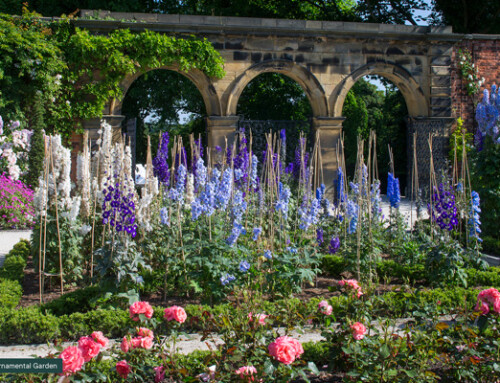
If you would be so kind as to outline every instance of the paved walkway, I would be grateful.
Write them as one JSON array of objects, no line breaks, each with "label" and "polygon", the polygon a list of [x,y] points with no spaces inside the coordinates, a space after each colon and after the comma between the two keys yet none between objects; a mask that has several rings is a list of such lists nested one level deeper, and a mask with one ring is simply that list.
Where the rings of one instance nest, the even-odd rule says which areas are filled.
[{"label": "paved walkway", "polygon": [[12,249],[14,245],[20,241],[21,239],[25,239],[30,240],[32,230],[13,230],[11,231],[0,231],[0,267],[2,266],[5,259],[5,255]]},{"label": "paved walkway", "polygon": [[[39,345],[22,345],[0,346],[0,358],[17,358],[42,357],[46,356],[50,353],[56,353],[58,352],[54,346],[45,344]],[[204,351],[208,351],[223,343],[217,335],[211,340],[206,340],[202,341],[202,336],[198,334],[190,334],[192,335],[182,336],[177,340],[176,347],[178,353],[187,354],[197,350]],[[325,339],[319,330],[308,327],[300,332],[296,331],[292,331],[289,335],[297,339],[302,343],[309,342],[318,342]],[[406,324],[412,319],[405,318],[396,320],[394,326],[390,327],[390,333],[402,333],[406,326]],[[377,329],[381,328],[380,322],[374,321],[368,326],[368,330]],[[106,349],[110,349],[115,345],[120,345],[121,339],[119,340],[111,340]],[[61,345],[65,347],[76,344],[76,342],[68,342]],[[448,321],[452,317],[444,316],[439,320]],[[278,328],[278,334],[285,335],[284,329]],[[332,326],[337,327],[338,323]]]}]

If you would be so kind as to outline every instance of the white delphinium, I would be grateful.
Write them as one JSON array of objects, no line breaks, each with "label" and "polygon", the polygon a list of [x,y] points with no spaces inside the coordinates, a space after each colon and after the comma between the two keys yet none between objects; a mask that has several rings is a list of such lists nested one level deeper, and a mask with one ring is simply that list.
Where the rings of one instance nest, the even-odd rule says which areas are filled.
[{"label": "white delphinium", "polygon": [[[57,197],[60,205],[64,210],[71,206],[71,199],[70,195],[71,191],[71,180],[70,176],[71,170],[71,154],[70,150],[64,147],[61,142],[61,135],[50,136],[51,157],[49,165],[49,172],[48,187],[50,198]],[[54,189],[57,185],[57,191]]]},{"label": "white delphinium", "polygon": [[70,209],[61,213],[61,216],[68,219],[70,222],[74,223],[76,220],[79,214],[81,202],[81,198],[80,196],[76,196],[71,199],[71,204]]},{"label": "white delphinium", "polygon": [[36,215],[45,216],[46,209],[47,205],[47,186],[43,177],[44,176],[40,176],[38,180],[38,186],[34,192],[33,201],[34,206]]},{"label": "white delphinium", "polygon": [[138,224],[148,232],[152,230],[152,227],[150,221],[150,215],[149,208],[151,203],[153,199],[152,195],[146,192],[140,199],[137,205],[136,212],[136,216]]},{"label": "white delphinium", "polygon": [[90,161],[90,153],[88,150],[87,145],[85,145],[84,151],[78,154],[77,159],[77,182],[81,195],[81,212],[83,216],[87,217],[90,215],[91,195],[91,184]]},{"label": "white delphinium", "polygon": [[124,149],[123,158],[123,184],[126,190],[134,194],[134,200],[136,200],[135,185],[134,180],[132,176],[132,157],[130,145],[126,145]]},{"label": "white delphinium", "polygon": [[189,209],[191,208],[191,204],[194,200],[194,177],[192,173],[187,174],[186,192],[185,207]]}]

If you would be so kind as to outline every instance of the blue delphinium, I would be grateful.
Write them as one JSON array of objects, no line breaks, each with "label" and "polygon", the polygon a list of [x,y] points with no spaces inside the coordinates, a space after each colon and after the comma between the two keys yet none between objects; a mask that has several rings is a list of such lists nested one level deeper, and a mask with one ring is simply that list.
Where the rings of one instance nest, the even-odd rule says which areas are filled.
[{"label": "blue delphinium", "polygon": [[255,192],[258,188],[259,183],[258,170],[258,160],[256,155],[255,154],[252,156],[251,175],[251,186]]},{"label": "blue delphinium", "polygon": [[182,164],[180,164],[177,170],[177,179],[176,186],[175,188],[171,188],[169,194],[170,199],[177,201],[181,204],[183,203],[184,199],[184,194],[186,178],[187,171],[185,166]]},{"label": "blue delphinium", "polygon": [[398,209],[399,208],[400,198],[400,194],[399,179],[394,177],[392,173],[388,172],[387,191],[387,196],[389,200],[391,207]]},{"label": "blue delphinium", "polygon": [[203,213],[203,206],[201,202],[200,198],[196,198],[192,201],[191,206],[191,211],[192,221],[196,221]]},{"label": "blue delphinium", "polygon": [[468,223],[469,227],[469,234],[470,238],[476,238],[480,243],[483,240],[478,236],[481,232],[480,225],[481,225],[480,218],[480,211],[481,213],[480,204],[480,199],[479,195],[476,191],[472,191],[471,196],[471,201],[470,206]]},{"label": "blue delphinium", "polygon": [[476,119],[481,137],[481,141],[487,135],[491,136],[491,137],[495,143],[500,144],[500,96],[497,87],[493,84],[491,87],[491,94],[486,88],[483,92],[483,100],[477,105],[476,112]]},{"label": "blue delphinium", "polygon": [[205,167],[203,159],[201,157],[197,160],[196,164],[195,181],[195,190],[199,191],[205,186],[207,178],[207,168]]},{"label": "blue delphinium", "polygon": [[273,259],[272,258],[272,252],[269,250],[265,250],[264,253],[264,257],[269,260]]},{"label": "blue delphinium", "polygon": [[170,226],[170,224],[168,210],[166,207],[164,207],[160,209],[160,221],[162,225],[165,225]]},{"label": "blue delphinium", "polygon": [[337,172],[338,173],[336,183],[337,199],[340,203],[345,201],[344,184],[344,177],[343,172],[341,167],[339,165]]},{"label": "blue delphinium", "polygon": [[257,241],[262,231],[262,227],[255,227],[253,230],[253,241]]},{"label": "blue delphinium", "polygon": [[303,230],[307,230],[311,225],[316,225],[318,222],[318,215],[320,208],[320,203],[317,198],[313,198],[310,206],[308,210],[307,207],[299,207],[299,211],[301,222],[298,227]]},{"label": "blue delphinium", "polygon": [[350,182],[349,185],[352,193],[357,196],[359,194],[360,190],[359,185],[358,183]]},{"label": "blue delphinium", "polygon": [[275,207],[277,211],[281,211],[284,221],[286,221],[288,217],[288,212],[291,193],[290,189],[288,186],[284,186],[280,181],[278,191],[278,199],[276,203]]},{"label": "blue delphinium", "polygon": [[226,239],[226,243],[231,247],[235,245],[240,235],[245,234],[245,230],[243,226],[241,224],[234,222],[230,236]]},{"label": "blue delphinium", "polygon": [[328,250],[330,254],[335,254],[338,250],[340,246],[340,240],[338,236],[332,236],[330,243],[328,247]]},{"label": "blue delphinium", "polygon": [[245,260],[244,260],[240,262],[239,266],[239,270],[244,273],[246,273],[250,268],[250,264]]},{"label": "blue delphinium", "polygon": [[221,277],[220,280],[222,285],[226,285],[230,283],[236,279],[236,277],[234,275],[227,273]]},{"label": "blue delphinium", "polygon": [[153,169],[154,175],[158,178],[159,182],[165,185],[165,186],[169,186],[170,178],[169,166],[167,161],[168,159],[168,152],[169,136],[168,132],[164,132],[159,143],[156,157],[154,157],[153,162]]},{"label": "blue delphinium", "polygon": [[233,200],[233,204],[232,211],[234,222],[239,223],[241,223],[242,217],[247,208],[247,203],[244,198],[244,194],[241,190],[237,190],[234,195]]},{"label": "blue delphinium", "polygon": [[352,234],[356,232],[358,220],[358,206],[354,201],[349,199],[348,201],[347,199],[346,210],[346,218],[348,221],[348,225],[347,230],[348,234]]},{"label": "blue delphinium", "polygon": [[231,195],[233,178],[232,172],[230,168],[226,168],[222,176],[222,180],[220,182],[218,190],[216,197],[216,204],[218,209],[224,210],[226,209]]},{"label": "blue delphinium", "polygon": [[371,197],[372,219],[372,220],[376,222],[380,221],[380,220],[382,216],[381,199],[380,192],[380,181],[376,180],[375,180],[371,186],[370,199]]}]

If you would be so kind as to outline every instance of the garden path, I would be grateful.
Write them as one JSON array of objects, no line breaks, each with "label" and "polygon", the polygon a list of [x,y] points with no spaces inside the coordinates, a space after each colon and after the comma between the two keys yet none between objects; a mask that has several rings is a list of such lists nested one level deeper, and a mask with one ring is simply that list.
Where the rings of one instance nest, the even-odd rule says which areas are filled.
[{"label": "garden path", "polygon": [[[54,345],[40,344],[38,345],[20,345],[0,346],[0,358],[16,358],[45,357],[50,353],[55,354],[59,353]],[[216,345],[224,343],[216,334],[212,340],[206,340],[202,341],[202,335],[198,334],[190,334],[185,336],[181,336],[176,342],[177,352],[184,354],[189,354],[196,350],[205,351],[215,348]],[[302,331],[291,331],[288,335],[298,339],[301,343],[310,342],[318,342],[326,339],[322,336],[320,331],[311,327],[307,327]],[[406,318],[396,319],[394,326],[389,327],[390,333],[398,333],[402,334],[407,324],[412,319]],[[373,329],[380,331],[382,321],[373,321],[368,328],[370,332]],[[119,345],[122,339],[110,341],[106,349],[110,349],[115,345]],[[444,316],[438,319],[449,323],[453,319],[449,316]],[[63,348],[77,343],[75,341],[61,344]],[[285,334],[285,330],[282,328],[277,329],[279,334]],[[332,325],[336,327],[340,324],[337,323]]]}]

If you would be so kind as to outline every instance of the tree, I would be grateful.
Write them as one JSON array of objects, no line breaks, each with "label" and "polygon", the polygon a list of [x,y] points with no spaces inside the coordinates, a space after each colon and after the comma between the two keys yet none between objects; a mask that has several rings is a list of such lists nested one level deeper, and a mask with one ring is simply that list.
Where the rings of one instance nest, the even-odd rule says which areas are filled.
[{"label": "tree", "polygon": [[264,73],[253,79],[247,86],[242,93],[239,99],[237,109],[237,113],[246,119],[261,120],[306,120],[312,116],[312,110],[308,99],[300,85],[290,78],[286,76],[276,73]]},{"label": "tree", "polygon": [[28,173],[26,177],[26,182],[33,190],[39,185],[39,177],[43,170],[43,162],[45,153],[44,136],[44,131],[45,125],[43,116],[44,112],[42,95],[39,91],[34,98],[30,122],[30,126],[33,132],[30,142],[30,149],[28,159]]},{"label": "tree", "polygon": [[473,33],[500,34],[500,2],[497,0],[464,0],[460,1],[450,0],[433,0],[432,3],[435,12],[432,19],[433,23],[451,25],[455,33]]}]

